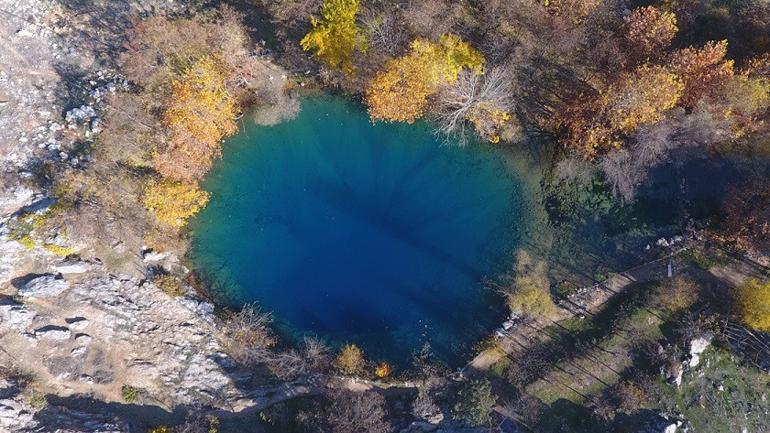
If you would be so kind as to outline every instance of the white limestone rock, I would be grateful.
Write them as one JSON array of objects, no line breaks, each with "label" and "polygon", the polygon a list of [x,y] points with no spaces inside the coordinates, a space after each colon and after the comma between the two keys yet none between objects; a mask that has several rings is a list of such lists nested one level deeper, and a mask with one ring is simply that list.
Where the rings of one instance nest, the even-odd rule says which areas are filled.
[{"label": "white limestone rock", "polygon": [[700,337],[693,339],[690,343],[690,358],[688,363],[689,367],[693,368],[698,366],[700,362],[700,356],[710,345],[713,338],[713,334],[707,333]]},{"label": "white limestone rock", "polygon": [[92,269],[92,264],[82,261],[68,261],[54,266],[55,271],[61,274],[82,274],[87,272]]},{"label": "white limestone rock", "polygon": [[71,330],[80,331],[84,329],[88,326],[89,322],[85,317],[76,317],[66,318],[65,321],[68,325]]},{"label": "white limestone rock", "polygon": [[65,280],[53,275],[41,275],[43,276],[36,277],[28,281],[21,286],[18,291],[18,294],[23,297],[49,298],[56,297],[66,290],[69,286]]},{"label": "white limestone rock", "polygon": [[68,340],[71,336],[71,332],[68,328],[59,326],[49,325],[35,330],[35,336],[38,338],[53,340]]},{"label": "white limestone rock", "polygon": [[12,304],[8,304],[0,305],[0,327],[13,329],[19,332],[24,332],[31,324],[36,315],[36,313],[23,304],[10,303]]}]

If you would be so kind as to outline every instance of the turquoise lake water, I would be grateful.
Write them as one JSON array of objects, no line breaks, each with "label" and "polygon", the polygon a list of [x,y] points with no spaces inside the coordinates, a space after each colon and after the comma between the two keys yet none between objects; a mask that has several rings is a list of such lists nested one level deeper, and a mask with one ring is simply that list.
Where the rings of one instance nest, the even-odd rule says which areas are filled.
[{"label": "turquoise lake water", "polygon": [[373,359],[403,364],[427,342],[435,354],[450,363],[459,363],[478,339],[488,334],[505,314],[502,301],[479,284],[485,276],[491,277],[510,263],[511,255],[521,240],[521,228],[527,220],[524,183],[491,145],[475,144],[464,148],[442,145],[425,124],[371,124],[364,110],[358,104],[337,97],[304,98],[301,111],[295,119],[270,127],[258,126],[244,119],[241,132],[226,143],[223,158],[217,162],[203,185],[212,195],[210,203],[191,224],[193,242],[191,258],[213,283],[220,301],[234,307],[253,301],[274,312],[280,331],[291,338],[314,334],[334,344],[356,342]]}]

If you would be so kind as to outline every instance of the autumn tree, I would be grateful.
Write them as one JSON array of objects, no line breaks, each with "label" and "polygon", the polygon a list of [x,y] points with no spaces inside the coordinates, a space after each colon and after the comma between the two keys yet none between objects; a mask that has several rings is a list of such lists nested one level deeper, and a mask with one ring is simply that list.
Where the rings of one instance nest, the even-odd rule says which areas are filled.
[{"label": "autumn tree", "polygon": [[750,327],[761,331],[770,332],[770,282],[762,283],[756,280],[749,280],[739,288],[738,299],[741,311],[742,320]]},{"label": "autumn tree", "polygon": [[387,63],[384,71],[379,72],[370,83],[366,93],[366,100],[372,121],[400,121],[411,123],[422,116],[430,96],[437,92],[442,85],[454,83],[464,68],[476,74],[481,74],[484,62],[482,54],[455,35],[445,34],[436,43],[419,38],[412,42],[410,53]]},{"label": "autumn tree", "polygon": [[154,15],[144,19],[135,18],[127,36],[126,50],[120,57],[122,70],[132,82],[136,83],[152,94],[156,101],[163,103],[170,92],[170,84],[204,56],[217,56],[228,70],[227,83],[230,92],[235,94],[238,89],[244,89],[258,74],[260,60],[254,58],[251,54],[248,35],[242,23],[243,16],[230,7],[223,6],[206,14],[199,14],[190,18],[171,19],[161,15]]},{"label": "autumn tree", "polygon": [[601,0],[544,0],[543,3],[549,12],[555,15],[562,17],[573,25],[577,26],[582,23],[588,16],[598,8],[601,3]]},{"label": "autumn tree", "polygon": [[226,351],[239,363],[245,367],[254,368],[258,366],[263,366],[280,380],[292,380],[307,372],[311,366],[312,360],[306,359],[304,355],[317,355],[316,348],[311,349],[309,345],[306,345],[306,353],[302,354],[294,349],[279,351],[274,348],[278,341],[271,329],[272,315],[263,311],[255,305],[245,305],[239,312],[230,315],[224,325],[224,330],[227,337],[225,344]]},{"label": "autumn tree", "polygon": [[346,344],[341,350],[334,362],[335,367],[344,374],[352,375],[361,373],[363,371],[365,362],[363,352],[356,344]]},{"label": "autumn tree", "polygon": [[186,69],[180,79],[173,81],[172,90],[163,118],[164,123],[169,129],[169,142],[167,147],[155,157],[155,167],[162,175],[180,180],[192,180],[201,178],[209,169],[214,159],[220,153],[220,140],[238,130],[234,120],[237,114],[235,102],[226,89],[225,82],[226,73],[219,59],[205,55]]},{"label": "autumn tree", "polygon": [[625,38],[629,49],[633,56],[642,61],[651,57],[660,55],[660,51],[668,47],[677,33],[676,17],[672,12],[661,11],[653,5],[634,9],[626,19],[626,31]]},{"label": "autumn tree", "polygon": [[705,99],[701,101],[693,111],[707,112],[716,119],[721,119],[726,125],[726,139],[739,139],[766,128],[768,117],[770,113],[770,74],[762,73],[762,66],[752,62],[748,67],[723,82],[721,86],[711,91]]},{"label": "autumn tree", "polygon": [[406,44],[408,35],[403,22],[401,21],[397,11],[377,10],[369,10],[363,20],[364,27],[368,37],[368,44],[372,50],[388,55],[393,55]]},{"label": "autumn tree", "polygon": [[770,183],[767,179],[755,178],[749,181],[734,186],[728,190],[723,208],[725,219],[722,230],[726,237],[734,242],[738,247],[763,253],[770,253]]},{"label": "autumn tree", "polygon": [[466,139],[465,126],[469,121],[474,126],[479,135],[491,142],[498,142],[500,138],[500,131],[511,118],[510,112],[513,106],[512,93],[506,69],[497,67],[481,75],[468,71],[462,71],[454,83],[443,88],[437,97],[436,118],[438,125],[438,130],[445,135],[459,138],[460,144],[465,144]]},{"label": "autumn tree", "polygon": [[392,431],[393,427],[387,420],[386,399],[379,393],[374,391],[358,392],[342,389],[330,389],[322,400],[310,405],[310,409],[302,412],[299,418],[301,426],[301,431],[311,433],[387,433]]},{"label": "autumn tree", "polygon": [[623,147],[623,138],[642,126],[662,120],[666,111],[676,106],[681,97],[684,85],[676,74],[664,67],[643,65],[620,79],[599,94],[585,99],[567,111],[565,125],[568,131],[567,143],[579,149],[589,158],[593,158],[601,151]]},{"label": "autumn tree", "polygon": [[550,295],[550,283],[548,278],[546,264],[533,258],[526,250],[519,250],[513,271],[500,276],[499,281],[488,282],[489,286],[506,297],[509,309],[518,314],[524,314],[534,318],[548,319],[556,313],[556,306]]},{"label": "autumn tree", "polygon": [[330,398],[331,404],[328,420],[334,432],[343,433],[386,433],[391,431],[391,426],[386,420],[385,399],[379,394],[374,392],[354,393],[342,391],[331,392]]},{"label": "autumn tree", "polygon": [[[177,227],[204,203],[204,193],[193,182],[204,175],[219,152],[221,138],[236,131],[234,120],[242,102],[254,100],[256,79],[265,62],[254,56],[240,14],[228,6],[222,7],[187,17],[152,16],[132,19],[124,50],[120,57],[121,70],[130,81],[129,90],[111,96],[109,109],[104,117],[105,127],[94,146],[92,159],[79,178],[77,201],[89,202],[88,211],[81,208],[78,218],[88,217],[101,222],[97,224],[78,224],[78,233],[85,233],[84,226],[103,233],[120,232],[123,244],[141,246],[144,242],[125,239],[125,235],[140,230],[148,243],[158,246],[182,245],[172,239],[176,230],[163,234],[170,227]],[[148,218],[148,214],[138,203],[150,204],[157,218]],[[170,181],[158,181],[148,169],[154,169]],[[129,220],[134,229],[116,226],[123,219]],[[165,204],[161,192],[172,193],[172,199]],[[121,219],[105,218],[104,214],[121,215]]]},{"label": "autumn tree", "polygon": [[716,42],[712,41],[697,49],[690,47],[678,50],[672,53],[669,64],[672,71],[684,85],[680,103],[687,108],[692,108],[705,96],[718,91],[734,74],[733,61],[725,59],[727,52],[727,41]]},{"label": "autumn tree", "polygon": [[180,228],[186,224],[187,220],[201,210],[208,202],[209,194],[202,190],[194,183],[179,182],[171,180],[151,181],[145,189],[143,200],[145,207],[153,213],[159,222],[174,228]]},{"label": "autumn tree", "polygon": [[321,10],[321,20],[311,17],[312,30],[299,41],[304,51],[314,50],[316,56],[329,66],[342,69],[348,72],[353,71],[352,56],[355,50],[366,51],[366,40],[356,23],[356,17],[359,11],[359,0],[324,0]]}]

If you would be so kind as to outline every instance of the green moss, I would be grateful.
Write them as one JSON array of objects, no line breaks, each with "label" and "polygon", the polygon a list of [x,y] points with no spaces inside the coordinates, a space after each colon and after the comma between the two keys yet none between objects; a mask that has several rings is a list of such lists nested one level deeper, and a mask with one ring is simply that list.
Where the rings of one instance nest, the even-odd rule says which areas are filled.
[{"label": "green moss", "polygon": [[65,257],[69,255],[74,254],[76,250],[73,248],[50,243],[43,244],[43,248],[48,251],[59,256]]},{"label": "green moss", "polygon": [[18,242],[27,249],[31,250],[39,246],[52,253],[63,257],[72,254],[76,251],[74,248],[62,246],[56,244],[40,241],[38,233],[47,229],[50,218],[60,212],[64,208],[54,205],[45,212],[41,213],[29,213],[21,215],[17,219],[12,225],[9,237]]},{"label": "green moss", "polygon": [[22,236],[18,238],[13,238],[19,243],[26,248],[30,250],[34,249],[36,247],[36,243],[35,241],[30,234],[27,234]]}]

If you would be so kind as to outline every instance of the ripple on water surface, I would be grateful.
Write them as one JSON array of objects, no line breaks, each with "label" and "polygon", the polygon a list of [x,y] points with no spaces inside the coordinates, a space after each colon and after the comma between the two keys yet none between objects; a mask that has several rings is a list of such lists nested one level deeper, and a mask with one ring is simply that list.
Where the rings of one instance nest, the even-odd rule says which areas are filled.
[{"label": "ripple on water surface", "polygon": [[484,276],[491,276],[507,262],[519,238],[517,227],[525,220],[521,204],[523,185],[491,146],[478,144],[464,148],[440,145],[427,125],[371,124],[361,106],[339,98],[326,96],[304,99],[301,113],[294,119],[272,127],[245,124],[240,133],[225,144],[223,159],[216,164],[203,186],[213,194],[209,205],[192,223],[193,240],[192,257],[198,268],[215,282],[222,300],[234,306],[253,301],[274,312],[280,327],[289,335],[315,334],[336,343],[355,341],[371,358],[403,363],[426,343],[444,360],[457,365],[473,343],[490,331],[503,315],[501,302],[478,284]]}]

